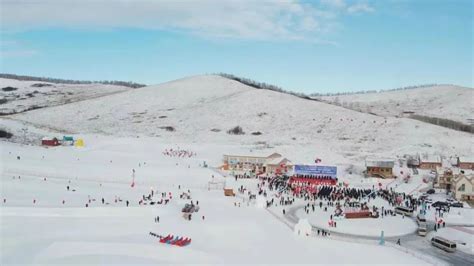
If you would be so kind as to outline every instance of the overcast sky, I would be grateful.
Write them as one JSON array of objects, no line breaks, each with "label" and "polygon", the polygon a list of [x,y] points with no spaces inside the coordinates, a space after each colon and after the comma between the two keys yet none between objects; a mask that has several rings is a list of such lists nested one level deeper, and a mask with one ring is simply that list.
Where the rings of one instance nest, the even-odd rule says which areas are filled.
[{"label": "overcast sky", "polygon": [[448,83],[473,87],[473,0],[443,0],[395,0],[373,1],[367,0],[263,1],[251,0],[221,1],[81,0],[0,0],[0,26],[1,72],[8,73],[74,79],[99,80],[129,80],[149,84],[155,84],[191,75],[220,72],[225,72],[277,85],[289,90],[305,92],[327,92],[382,89],[429,83]]}]

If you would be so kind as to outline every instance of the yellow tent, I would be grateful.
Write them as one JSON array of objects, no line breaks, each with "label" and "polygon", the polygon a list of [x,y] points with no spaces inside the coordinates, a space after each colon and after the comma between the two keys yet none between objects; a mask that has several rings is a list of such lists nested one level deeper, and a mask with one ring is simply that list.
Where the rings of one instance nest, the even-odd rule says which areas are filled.
[{"label": "yellow tent", "polygon": [[84,143],[83,139],[77,139],[75,142],[75,146],[78,147],[84,147]]}]

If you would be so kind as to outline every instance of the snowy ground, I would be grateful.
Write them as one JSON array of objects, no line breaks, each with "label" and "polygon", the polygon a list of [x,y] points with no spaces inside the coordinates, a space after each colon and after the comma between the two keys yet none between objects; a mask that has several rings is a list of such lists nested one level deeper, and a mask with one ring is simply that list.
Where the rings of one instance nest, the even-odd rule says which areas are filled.
[{"label": "snowy ground", "polygon": [[[349,243],[317,237],[303,238],[295,236],[290,228],[264,210],[244,203],[238,208],[233,204],[241,198],[224,197],[222,190],[207,190],[207,182],[214,176],[220,178],[215,171],[198,166],[204,161],[214,165],[219,164],[222,154],[226,152],[246,152],[248,147],[207,144],[179,144],[172,145],[159,143],[152,139],[143,138],[137,139],[85,136],[86,147],[82,149],[71,147],[46,148],[1,142],[1,188],[0,192],[1,250],[0,260],[2,265],[20,264],[46,264],[83,263],[100,264],[121,263],[129,264],[150,263],[281,263],[288,264],[303,263],[320,264],[337,263],[368,264],[394,261],[398,264],[425,264],[426,262],[393,248],[357,243]],[[181,248],[158,243],[156,239],[148,235],[150,231],[164,235],[171,234],[192,237],[191,245]],[[190,189],[193,201],[199,201],[200,210],[190,222],[183,219],[180,210],[188,200],[181,200],[177,195]],[[138,201],[144,193],[149,193],[152,188],[155,192],[155,199],[159,199],[161,192],[172,192],[172,198],[169,205],[139,206]],[[197,157],[186,159],[165,157],[161,153],[164,149],[177,146],[197,152]],[[256,186],[254,180],[227,181],[229,186]],[[136,186],[131,188],[131,169],[136,169]],[[160,223],[153,223],[156,215],[160,215]],[[90,197],[92,201],[89,208],[84,207]],[[129,200],[131,207],[125,207],[125,200]],[[101,204],[102,196],[108,204]],[[115,203],[116,196],[123,201]]]}]

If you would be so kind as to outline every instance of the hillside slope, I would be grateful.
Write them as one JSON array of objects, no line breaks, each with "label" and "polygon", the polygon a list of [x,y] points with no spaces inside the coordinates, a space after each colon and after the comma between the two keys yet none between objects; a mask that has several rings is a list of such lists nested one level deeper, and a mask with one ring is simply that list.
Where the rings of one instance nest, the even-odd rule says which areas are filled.
[{"label": "hillside slope", "polygon": [[129,90],[132,88],[122,86],[98,84],[62,84],[34,81],[23,81],[12,79],[0,78],[0,114],[4,115],[23,112],[28,110],[53,106],[69,103],[112,94]]},{"label": "hillside slope", "polygon": [[474,118],[474,90],[470,88],[446,85],[439,85],[430,87],[374,93],[333,96],[321,96],[316,98],[324,101],[341,105],[348,108],[365,112],[369,112],[384,116],[401,116],[403,112],[413,112],[420,115],[449,119],[466,124],[469,124]]},{"label": "hillside slope", "polygon": [[[203,143],[244,143],[248,144],[265,142],[273,145],[286,144],[314,145],[315,149],[325,148],[345,156],[360,156],[378,154],[400,154],[418,152],[444,152],[448,154],[471,154],[472,140],[469,134],[451,130],[404,118],[385,118],[354,111],[321,102],[306,100],[293,96],[273,91],[254,89],[236,81],[217,76],[210,75],[192,77],[103,97],[60,106],[36,110],[12,116],[12,118],[30,122],[38,125],[59,128],[72,133],[94,133],[119,136],[154,136],[171,143],[190,142]],[[230,135],[226,131],[236,126],[241,126],[245,135]]]}]

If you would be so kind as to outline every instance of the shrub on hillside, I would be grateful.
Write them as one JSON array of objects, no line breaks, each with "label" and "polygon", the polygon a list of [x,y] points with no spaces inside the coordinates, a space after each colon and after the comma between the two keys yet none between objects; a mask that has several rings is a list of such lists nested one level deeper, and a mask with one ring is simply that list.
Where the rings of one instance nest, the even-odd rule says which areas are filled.
[{"label": "shrub on hillside", "polygon": [[17,90],[17,88],[8,86],[9,87],[6,87],[2,88],[2,91],[9,92],[9,91],[13,91]]},{"label": "shrub on hillside", "polygon": [[235,135],[241,135],[245,134],[245,133],[241,127],[239,126],[237,126],[227,131],[228,134]]},{"label": "shrub on hillside", "polygon": [[0,138],[10,138],[14,135],[10,133],[3,130],[0,130]]},{"label": "shrub on hillside", "polygon": [[[147,85],[132,82],[120,81],[82,81],[65,79],[61,79],[42,77],[27,76],[11,74],[0,73],[0,78],[14,79],[24,81],[36,81],[53,83],[66,84],[93,84],[116,85],[128,87],[133,88],[137,88],[144,87]],[[32,87],[40,87],[49,86],[47,85],[38,85]],[[42,84],[41,82],[36,84]]]},{"label": "shrub on hillside", "polygon": [[463,123],[455,121],[449,119],[434,117],[419,115],[414,114],[410,116],[410,118],[424,122],[456,130],[465,132],[474,133],[474,126],[472,125],[463,124]]},{"label": "shrub on hillside", "polygon": [[31,87],[49,87],[53,86],[52,84],[42,83],[34,83],[36,84],[32,84]]},{"label": "shrub on hillside", "polygon": [[250,134],[257,136],[257,135],[261,135],[263,134],[259,131],[255,132],[253,132]]},{"label": "shrub on hillside", "polygon": [[159,128],[164,129],[169,132],[174,132],[175,130],[175,128],[171,126],[164,126],[166,127],[161,127]]}]

